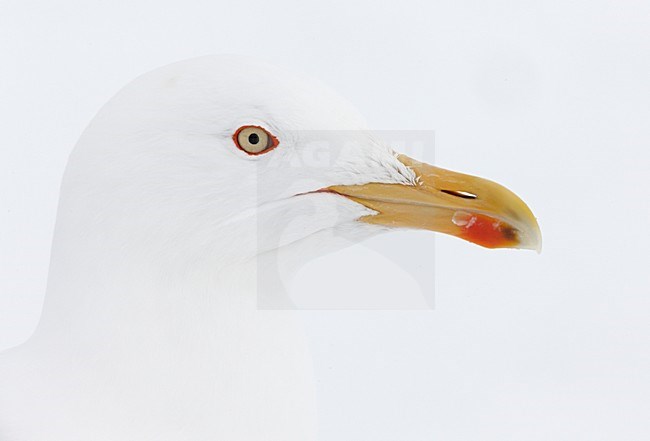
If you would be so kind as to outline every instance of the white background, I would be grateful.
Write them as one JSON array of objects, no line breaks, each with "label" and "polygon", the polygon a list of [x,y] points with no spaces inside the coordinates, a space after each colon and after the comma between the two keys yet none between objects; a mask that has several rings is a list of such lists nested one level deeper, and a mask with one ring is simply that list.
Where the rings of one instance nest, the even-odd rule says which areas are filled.
[{"label": "white background", "polygon": [[[648,172],[650,163],[650,4],[646,1],[480,1],[428,2],[268,1],[33,1],[1,0],[0,13],[0,348],[12,346],[27,338],[36,323],[42,301],[59,186],[68,153],[92,116],[121,86],[139,74],[172,61],[209,53],[238,53],[269,60],[320,77],[357,105],[376,129],[435,129],[437,164],[501,181],[523,197],[538,216],[544,237],[544,253],[485,250],[449,237],[437,237],[435,311],[311,313],[309,326],[319,378],[322,440],[650,440],[650,279],[648,265],[650,213]],[[310,263],[309,275],[345,270],[339,284],[354,276],[333,257]],[[373,274],[385,283],[396,283],[389,271],[368,272],[382,257],[368,256],[361,277]],[[347,257],[365,253],[351,249]]]}]

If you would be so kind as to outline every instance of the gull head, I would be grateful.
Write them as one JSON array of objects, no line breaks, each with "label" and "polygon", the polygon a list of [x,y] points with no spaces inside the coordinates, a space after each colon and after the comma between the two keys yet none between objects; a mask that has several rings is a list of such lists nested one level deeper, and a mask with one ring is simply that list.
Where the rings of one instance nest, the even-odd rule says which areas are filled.
[{"label": "gull head", "polygon": [[[361,115],[350,104],[321,83],[266,64],[235,56],[208,56],[176,63],[147,73],[126,86],[101,109],[82,136],[70,160],[63,184],[58,226],[91,238],[95,247],[149,251],[157,256],[171,254],[190,263],[217,256],[222,263],[237,262],[334,232],[358,238],[396,228],[424,229],[449,234],[488,248],[540,248],[541,238],[536,219],[523,201],[505,187],[488,180],[435,167],[402,155],[370,130]],[[322,239],[315,248],[328,248]]]}]

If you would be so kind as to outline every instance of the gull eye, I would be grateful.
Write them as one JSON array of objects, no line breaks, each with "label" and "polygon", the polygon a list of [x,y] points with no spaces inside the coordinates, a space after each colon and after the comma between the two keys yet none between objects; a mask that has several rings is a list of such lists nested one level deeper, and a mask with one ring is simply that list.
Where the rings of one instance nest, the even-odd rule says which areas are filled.
[{"label": "gull eye", "polygon": [[237,147],[242,150],[251,155],[257,155],[265,153],[276,147],[279,143],[277,138],[263,128],[258,126],[241,126],[232,137]]}]

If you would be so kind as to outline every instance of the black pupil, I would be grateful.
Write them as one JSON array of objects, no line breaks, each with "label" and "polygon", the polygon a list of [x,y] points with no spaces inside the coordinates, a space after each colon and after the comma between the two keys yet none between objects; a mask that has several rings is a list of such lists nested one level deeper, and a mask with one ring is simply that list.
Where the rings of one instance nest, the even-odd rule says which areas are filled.
[{"label": "black pupil", "polygon": [[258,134],[254,133],[253,133],[249,135],[248,139],[249,143],[254,145],[258,143],[259,143],[260,139]]}]

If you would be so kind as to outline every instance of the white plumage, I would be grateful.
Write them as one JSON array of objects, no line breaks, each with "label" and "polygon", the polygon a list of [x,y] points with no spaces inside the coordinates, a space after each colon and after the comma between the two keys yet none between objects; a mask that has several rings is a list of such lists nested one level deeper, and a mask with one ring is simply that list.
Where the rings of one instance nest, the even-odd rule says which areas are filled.
[{"label": "white plumage", "polygon": [[[368,134],[362,118],[344,101],[320,84],[274,68],[235,57],[210,56],[177,63],[141,76],[122,90],[103,107],[85,131],[70,158],[61,190],[46,299],[41,323],[29,343],[0,355],[0,439],[7,441],[315,440],[316,418],[312,371],[299,321],[294,311],[257,311],[257,257],[282,247],[298,262],[338,244],[321,239],[339,228],[349,237],[363,238],[383,228],[354,221],[372,210],[337,195],[310,192],[333,185],[375,182],[413,184],[415,174],[395,157],[390,148]],[[232,132],[245,124],[265,126],[280,139],[280,146],[270,155],[251,156],[233,147]],[[341,130],[349,131],[352,148],[339,145]],[[325,153],[327,161],[306,166],[311,158],[322,158]]]}]

